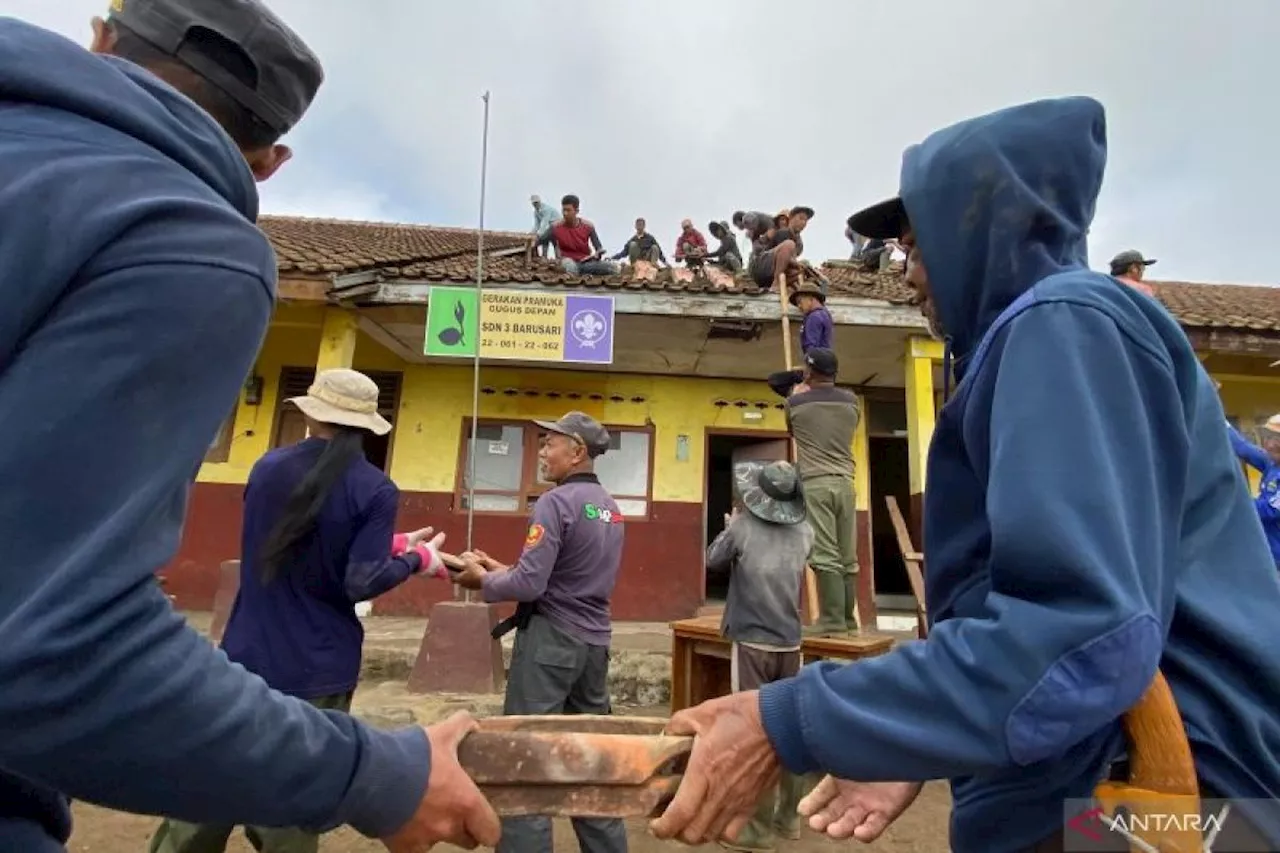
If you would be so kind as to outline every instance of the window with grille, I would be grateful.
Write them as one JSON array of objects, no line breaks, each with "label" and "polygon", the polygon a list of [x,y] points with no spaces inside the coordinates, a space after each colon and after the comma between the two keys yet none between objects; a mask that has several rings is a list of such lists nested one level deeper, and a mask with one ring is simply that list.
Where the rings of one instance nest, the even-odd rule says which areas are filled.
[{"label": "window with grille", "polygon": [[[554,485],[540,476],[537,455],[543,431],[528,422],[509,422],[483,421],[477,427],[475,444],[471,442],[470,419],[463,424],[455,506],[465,512],[470,492],[471,460],[475,456],[475,476],[474,499],[476,512],[526,515],[540,495]],[[627,519],[647,519],[651,497],[652,463],[652,434],[649,430],[610,426],[611,450],[595,460],[595,471],[601,483],[613,496]]]}]

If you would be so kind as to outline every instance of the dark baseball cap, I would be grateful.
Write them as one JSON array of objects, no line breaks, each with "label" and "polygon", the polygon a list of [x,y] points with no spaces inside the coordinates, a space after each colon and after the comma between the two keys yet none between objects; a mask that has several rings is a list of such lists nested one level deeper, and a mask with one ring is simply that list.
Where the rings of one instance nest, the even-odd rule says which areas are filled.
[{"label": "dark baseball cap", "polygon": [[1127,250],[1119,253],[1111,260],[1110,265],[1113,270],[1123,270],[1135,264],[1140,264],[1144,266],[1149,266],[1158,262],[1154,259],[1146,259],[1138,250]]},{"label": "dark baseball cap", "polygon": [[[323,80],[322,65],[303,40],[258,0],[112,0],[110,18],[174,59],[177,59],[226,94],[281,136],[296,125],[310,105]],[[228,69],[199,47],[199,32],[208,31],[238,47],[252,65],[256,81],[252,84],[243,81],[238,70]]]},{"label": "dark baseball cap", "polygon": [[571,411],[556,421],[533,420],[535,424],[545,430],[572,438],[582,444],[587,449],[589,457],[594,458],[602,455],[610,449],[611,437],[607,429],[594,419],[580,411]]},{"label": "dark baseball cap", "polygon": [[847,225],[855,233],[871,239],[887,240],[900,238],[910,226],[905,207],[900,197],[896,197],[878,203],[855,213],[848,218]]},{"label": "dark baseball cap", "polygon": [[805,363],[813,372],[822,376],[834,378],[838,373],[838,360],[834,351],[824,348],[816,348],[806,351],[804,358]]}]

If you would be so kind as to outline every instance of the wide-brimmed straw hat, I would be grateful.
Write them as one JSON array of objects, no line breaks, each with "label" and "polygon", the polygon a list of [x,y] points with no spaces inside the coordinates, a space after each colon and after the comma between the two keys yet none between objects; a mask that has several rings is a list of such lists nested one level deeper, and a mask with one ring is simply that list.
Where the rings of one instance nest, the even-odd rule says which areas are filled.
[{"label": "wide-brimmed straw hat", "polygon": [[305,415],[318,422],[364,429],[376,435],[385,435],[392,429],[391,424],[377,412],[379,389],[374,381],[360,372],[345,368],[336,368],[319,372],[305,396],[289,398],[288,402],[293,403]]},{"label": "wide-brimmed straw hat", "polygon": [[800,295],[808,295],[816,297],[821,303],[825,304],[826,300],[826,294],[820,286],[811,281],[805,280],[795,287],[789,295],[788,300],[792,305],[796,305]]},{"label": "wide-brimmed straw hat", "polygon": [[801,484],[794,467],[789,462],[781,461],[766,463],[756,461],[740,462],[734,466],[734,487],[737,495],[749,512],[767,522],[786,525],[798,524],[806,519],[806,511]]}]

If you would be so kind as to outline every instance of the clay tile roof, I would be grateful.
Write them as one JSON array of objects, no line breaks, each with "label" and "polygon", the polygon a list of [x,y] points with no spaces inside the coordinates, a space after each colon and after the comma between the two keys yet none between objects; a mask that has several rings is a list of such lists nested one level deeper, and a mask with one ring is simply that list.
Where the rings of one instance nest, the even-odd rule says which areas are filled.
[{"label": "clay tile roof", "polygon": [[[471,282],[475,275],[476,230],[472,229],[404,224],[265,216],[258,221],[275,246],[281,273],[336,274],[370,270],[387,277],[430,282]],[[485,259],[485,278],[487,282],[605,290],[759,295],[763,292],[744,276],[734,279],[716,269],[707,276],[696,276],[686,268],[658,269],[642,263],[605,278],[567,275],[555,262],[536,258],[528,262],[522,252]],[[1280,287],[1152,281],[1157,296],[1184,327],[1280,333]],[[821,266],[833,294],[907,305],[912,296],[903,279],[902,263],[896,262],[885,272],[865,273],[848,261],[828,261]],[[518,232],[486,231],[486,248],[496,251],[527,246],[529,235]]]},{"label": "clay tile roof", "polygon": [[[283,273],[341,273],[424,260],[462,255],[476,252],[476,230],[422,225],[273,216],[261,216],[258,224],[267,234],[276,250],[279,270]],[[524,233],[486,231],[486,246],[495,249],[523,246],[530,237]]]},{"label": "clay tile roof", "polygon": [[1280,332],[1280,287],[1252,286],[1151,281],[1157,297],[1184,326],[1193,327],[1270,332]]}]

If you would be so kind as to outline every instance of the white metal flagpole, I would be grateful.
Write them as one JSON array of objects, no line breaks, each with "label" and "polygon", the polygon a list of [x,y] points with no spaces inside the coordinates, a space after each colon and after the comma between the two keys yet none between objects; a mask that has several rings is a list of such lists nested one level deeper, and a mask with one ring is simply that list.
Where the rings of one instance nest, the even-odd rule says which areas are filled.
[{"label": "white metal flagpole", "polygon": [[[478,454],[478,430],[480,383],[480,322],[484,256],[485,207],[487,186],[487,149],[489,130],[490,94],[487,90],[482,97],[484,105],[482,140],[479,214],[479,225],[477,234],[476,299],[476,327],[473,337],[474,352],[473,361],[473,393],[472,402],[468,486],[466,550],[474,550],[474,500],[476,473],[476,462]],[[465,591],[464,600],[470,602],[471,591]]]}]

